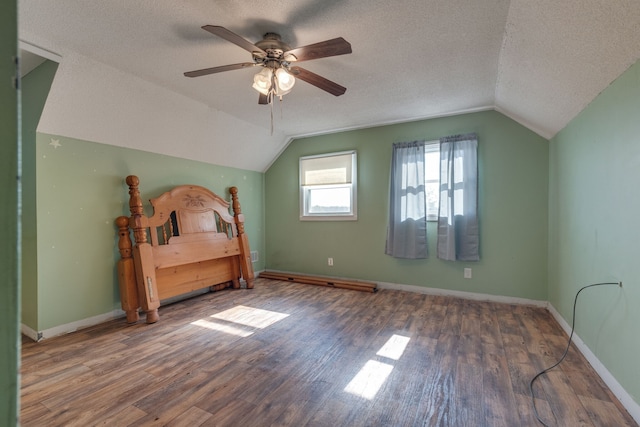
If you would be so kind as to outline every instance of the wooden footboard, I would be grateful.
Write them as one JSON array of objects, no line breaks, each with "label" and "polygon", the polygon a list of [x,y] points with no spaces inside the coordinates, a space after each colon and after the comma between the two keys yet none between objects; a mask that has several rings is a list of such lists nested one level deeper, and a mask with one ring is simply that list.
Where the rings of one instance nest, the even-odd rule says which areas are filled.
[{"label": "wooden footboard", "polygon": [[[208,287],[212,290],[220,290],[228,287],[239,288],[241,279],[245,281],[248,289],[253,288],[254,273],[251,261],[249,242],[244,230],[244,221],[237,195],[238,191],[236,187],[229,188],[232,200],[233,216],[229,212],[230,203],[203,187],[191,185],[179,186],[150,201],[154,212],[151,217],[145,216],[139,189],[139,179],[135,176],[128,176],[130,217],[121,216],[116,219],[119,237],[118,244],[121,256],[117,266],[122,308],[126,313],[128,323],[138,322],[138,312],[141,308],[146,314],[147,324],[159,321],[158,308],[163,300]],[[130,239],[133,231],[135,243]]]}]

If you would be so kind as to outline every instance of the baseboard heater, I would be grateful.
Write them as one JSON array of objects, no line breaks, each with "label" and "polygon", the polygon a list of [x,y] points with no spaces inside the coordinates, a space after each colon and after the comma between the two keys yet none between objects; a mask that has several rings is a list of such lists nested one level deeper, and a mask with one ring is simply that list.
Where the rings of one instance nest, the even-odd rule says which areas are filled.
[{"label": "baseboard heater", "polygon": [[377,284],[370,282],[366,282],[346,280],[317,276],[312,276],[292,274],[272,272],[265,271],[259,274],[259,277],[264,278],[285,281],[331,287],[354,290],[375,293],[377,290]]}]

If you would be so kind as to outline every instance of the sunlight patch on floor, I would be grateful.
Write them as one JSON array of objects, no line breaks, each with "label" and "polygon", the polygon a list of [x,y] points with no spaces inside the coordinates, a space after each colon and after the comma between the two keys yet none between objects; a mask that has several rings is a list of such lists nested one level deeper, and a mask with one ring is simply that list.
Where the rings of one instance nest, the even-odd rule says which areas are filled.
[{"label": "sunlight patch on floor", "polygon": [[365,365],[345,388],[344,391],[371,400],[373,399],[392,371],[394,366],[373,360],[369,360]]},{"label": "sunlight patch on floor", "polygon": [[198,326],[217,331],[241,337],[247,337],[253,334],[255,331],[240,328],[232,325],[222,323],[214,322],[209,321],[204,319],[200,319],[191,323],[191,325]]},{"label": "sunlight patch on floor", "polygon": [[[393,365],[376,360],[370,359],[364,366],[344,389],[344,391],[367,399],[372,400],[389,376],[394,368]],[[396,361],[400,359],[410,341],[409,337],[393,334],[375,355],[381,358],[390,359]]]},{"label": "sunlight patch on floor", "polygon": [[389,339],[381,348],[376,354],[379,356],[389,358],[395,360],[399,360],[403,353],[410,339],[409,337],[394,334]]},{"label": "sunlight patch on floor", "polygon": [[239,305],[221,312],[211,315],[209,319],[200,319],[191,323],[193,325],[241,337],[246,337],[252,335],[256,329],[263,329],[289,316],[289,314]]},{"label": "sunlight patch on floor", "polygon": [[263,329],[289,316],[289,314],[239,305],[211,316],[213,318],[256,328]]}]

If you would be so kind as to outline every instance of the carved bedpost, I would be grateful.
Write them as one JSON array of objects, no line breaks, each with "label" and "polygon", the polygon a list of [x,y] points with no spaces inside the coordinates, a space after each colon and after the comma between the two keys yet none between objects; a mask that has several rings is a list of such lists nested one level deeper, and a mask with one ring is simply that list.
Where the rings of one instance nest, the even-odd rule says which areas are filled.
[{"label": "carved bedpost", "polygon": [[153,260],[153,251],[151,245],[148,243],[146,229],[148,224],[147,219],[144,215],[143,205],[139,190],[139,177],[131,175],[126,178],[126,183],[128,184],[130,197],[129,204],[131,215],[129,219],[129,225],[133,230],[136,244],[133,248],[133,254],[138,292],[141,307],[146,313],[146,323],[156,323],[159,319],[158,310],[160,303],[156,280],[155,267]]},{"label": "carved bedpost", "polygon": [[238,191],[237,187],[232,187],[229,189],[232,199],[232,207],[234,214],[234,221],[236,225],[238,236],[240,243],[241,257],[240,255],[241,270],[244,278],[247,284],[247,289],[252,289],[254,286],[253,282],[254,278],[254,273],[251,258],[250,248],[248,238],[244,230],[244,218],[237,195]]},{"label": "carved bedpost", "polygon": [[234,217],[237,228],[238,235],[244,234],[244,218],[241,211],[241,207],[237,195],[238,191],[237,187],[232,187],[229,189],[232,199],[232,208],[234,213]]},{"label": "carved bedpost", "polygon": [[129,196],[130,194],[129,206],[131,214],[131,227],[134,231],[134,235],[136,243],[147,243],[146,228],[142,225],[141,220],[144,215],[143,205],[139,190],[139,177],[131,175],[126,178],[126,182],[129,187]]},{"label": "carved bedpost", "polygon": [[132,257],[132,243],[129,230],[129,218],[124,216],[120,216],[115,221],[118,231],[119,238],[118,245],[121,257],[117,264],[118,277],[122,309],[126,312],[127,323],[136,323],[139,319],[138,310],[139,306],[135,272],[134,267],[134,261]]}]

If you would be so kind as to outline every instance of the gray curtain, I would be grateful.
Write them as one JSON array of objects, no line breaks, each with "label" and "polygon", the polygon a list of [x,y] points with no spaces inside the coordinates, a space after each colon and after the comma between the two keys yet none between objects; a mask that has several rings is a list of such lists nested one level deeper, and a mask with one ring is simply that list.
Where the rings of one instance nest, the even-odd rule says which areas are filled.
[{"label": "gray curtain", "polygon": [[446,137],[440,140],[440,195],[437,237],[437,257],[444,260],[479,261],[478,185],[477,150],[478,141],[476,133]]},{"label": "gray curtain", "polygon": [[418,259],[427,257],[427,213],[425,191],[425,141],[393,143],[390,185],[390,208],[385,253],[397,258]]}]

